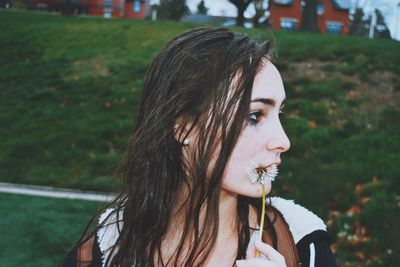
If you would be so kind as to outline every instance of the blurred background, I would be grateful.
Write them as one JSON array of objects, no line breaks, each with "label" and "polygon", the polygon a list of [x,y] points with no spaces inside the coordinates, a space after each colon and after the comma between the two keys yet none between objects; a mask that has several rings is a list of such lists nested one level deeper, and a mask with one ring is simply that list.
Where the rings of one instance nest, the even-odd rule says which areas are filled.
[{"label": "blurred background", "polygon": [[137,107],[146,69],[163,44],[178,33],[200,26],[224,26],[249,35],[261,41],[268,39],[273,40],[277,56],[276,64],[283,77],[288,99],[283,124],[292,143],[291,150],[284,155],[279,178],[272,194],[291,199],[315,212],[324,219],[331,234],[339,266],[398,266],[400,262],[400,140],[400,1],[344,0],[207,0],[172,0],[150,1],[124,0],[0,0],[0,193],[0,266],[56,266],[76,242],[92,215],[104,205],[104,200],[90,201],[82,197],[70,198],[73,193],[98,192],[117,192],[121,184],[114,172],[119,162],[136,117]]}]

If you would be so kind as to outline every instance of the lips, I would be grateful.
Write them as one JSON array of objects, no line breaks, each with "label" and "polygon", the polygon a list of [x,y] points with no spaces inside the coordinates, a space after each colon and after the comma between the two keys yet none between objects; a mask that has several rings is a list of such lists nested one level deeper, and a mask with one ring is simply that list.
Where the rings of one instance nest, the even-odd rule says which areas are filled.
[{"label": "lips", "polygon": [[281,161],[280,159],[268,165],[267,163],[267,165],[263,165],[259,164],[257,166],[262,169],[266,169],[272,165],[278,165],[276,166],[280,165]]},{"label": "lips", "polygon": [[264,185],[269,181],[274,181],[276,177],[278,174],[278,167],[277,167],[280,163],[280,161],[278,161],[269,165],[261,165],[254,163],[256,162],[251,161],[247,173],[250,180],[253,185],[257,182],[258,182],[263,185]]}]

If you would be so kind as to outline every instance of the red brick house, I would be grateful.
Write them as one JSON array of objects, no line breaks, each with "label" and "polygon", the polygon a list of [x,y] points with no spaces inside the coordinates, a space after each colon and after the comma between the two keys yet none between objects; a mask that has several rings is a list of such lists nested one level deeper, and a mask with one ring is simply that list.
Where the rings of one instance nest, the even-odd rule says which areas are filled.
[{"label": "red brick house", "polygon": [[140,19],[145,19],[150,13],[150,0],[33,0],[32,4],[34,9],[53,11],[65,12],[67,8],[73,13],[80,14],[85,14],[106,17],[120,17]]},{"label": "red brick house", "polygon": [[[349,26],[349,10],[351,6],[351,0],[319,0],[317,5],[318,21],[318,27],[321,32],[327,32],[335,34],[342,34],[344,35],[348,34]],[[299,30],[302,22],[302,0],[271,0],[270,15],[270,21],[273,29],[279,30],[283,29],[286,30]]]},{"label": "red brick house", "polygon": [[88,15],[94,15],[106,17],[125,17],[130,18],[143,19],[149,15],[150,9],[150,1],[148,0],[145,1],[141,0],[96,0],[82,0],[87,1],[88,5]]}]

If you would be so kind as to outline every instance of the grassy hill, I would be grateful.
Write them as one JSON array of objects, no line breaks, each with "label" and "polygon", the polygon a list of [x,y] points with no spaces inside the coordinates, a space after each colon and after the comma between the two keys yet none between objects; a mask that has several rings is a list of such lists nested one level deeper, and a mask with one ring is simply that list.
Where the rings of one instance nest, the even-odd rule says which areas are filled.
[{"label": "grassy hill", "polygon": [[[293,199],[315,211],[327,221],[342,266],[389,266],[400,260],[394,251],[400,251],[397,239],[400,235],[396,222],[400,220],[399,206],[400,190],[400,126],[399,94],[400,88],[400,43],[393,41],[311,34],[237,29],[261,40],[273,37],[278,56],[277,65],[283,75],[288,99],[284,123],[293,147],[283,158],[280,180],[276,185],[274,193]],[[99,18],[67,18],[55,15],[0,10],[0,126],[0,181],[5,182],[37,184],[74,188],[105,190],[117,190],[119,183],[113,172],[119,161],[135,117],[142,83],[146,68],[162,45],[174,35],[199,25],[125,20],[106,20]]]}]

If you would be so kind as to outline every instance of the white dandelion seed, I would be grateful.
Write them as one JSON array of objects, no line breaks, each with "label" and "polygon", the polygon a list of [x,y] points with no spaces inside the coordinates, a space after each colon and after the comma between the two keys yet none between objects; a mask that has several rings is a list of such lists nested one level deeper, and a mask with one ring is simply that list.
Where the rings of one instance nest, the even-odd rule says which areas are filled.
[{"label": "white dandelion seed", "polygon": [[255,162],[251,161],[250,160],[250,165],[247,171],[248,178],[249,178],[251,183],[254,184],[258,182],[263,185],[264,185],[269,181],[275,181],[275,179],[278,174],[278,168],[276,164],[273,164],[268,167],[267,168],[258,166]]}]

